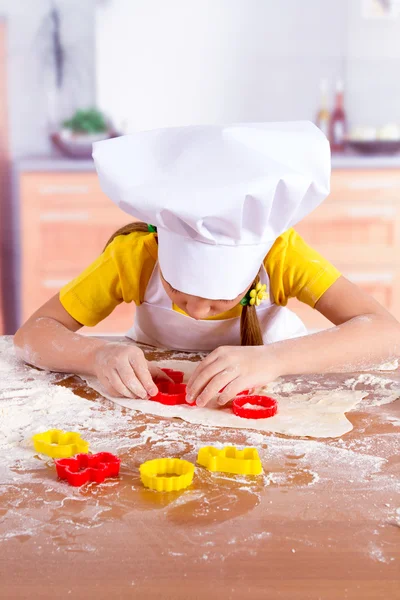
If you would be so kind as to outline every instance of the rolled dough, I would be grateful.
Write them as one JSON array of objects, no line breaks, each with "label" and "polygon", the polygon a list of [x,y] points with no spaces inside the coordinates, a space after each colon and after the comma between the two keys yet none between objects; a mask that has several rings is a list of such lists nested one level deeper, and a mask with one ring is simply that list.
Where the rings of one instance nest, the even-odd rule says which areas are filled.
[{"label": "rolled dough", "polygon": [[[320,391],[310,394],[293,394],[287,397],[274,396],[278,402],[278,413],[272,418],[248,420],[234,415],[230,408],[218,408],[215,401],[205,408],[184,405],[172,406],[166,406],[156,402],[148,400],[122,398],[115,398],[108,395],[96,378],[88,377],[82,377],[90,387],[118,405],[145,413],[163,417],[176,417],[193,424],[209,425],[213,427],[250,429],[265,432],[271,432],[294,436],[302,436],[320,438],[338,437],[352,430],[353,426],[344,413],[355,407],[368,393],[360,391]],[[160,367],[185,371],[185,382],[196,367],[196,363],[185,361],[167,360],[154,363]],[[268,395],[267,388],[256,391]]]}]

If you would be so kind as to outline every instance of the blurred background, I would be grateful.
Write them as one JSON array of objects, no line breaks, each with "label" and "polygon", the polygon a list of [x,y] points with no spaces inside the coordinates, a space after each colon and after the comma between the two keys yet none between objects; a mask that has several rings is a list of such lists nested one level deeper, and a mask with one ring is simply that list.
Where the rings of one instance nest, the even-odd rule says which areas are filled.
[{"label": "blurred background", "polygon": [[[347,276],[372,294],[400,319],[400,0],[133,0],[0,0],[0,172],[1,274],[0,333],[12,333],[37,308],[97,257],[111,233],[131,219],[114,206],[100,191],[90,154],[93,140],[156,127],[193,124],[306,119],[316,122],[330,139],[332,148],[332,190],[328,200],[296,229]],[[124,305],[91,332],[122,333],[129,328],[134,308]],[[319,314],[293,301],[293,307],[312,331],[328,325]]]}]

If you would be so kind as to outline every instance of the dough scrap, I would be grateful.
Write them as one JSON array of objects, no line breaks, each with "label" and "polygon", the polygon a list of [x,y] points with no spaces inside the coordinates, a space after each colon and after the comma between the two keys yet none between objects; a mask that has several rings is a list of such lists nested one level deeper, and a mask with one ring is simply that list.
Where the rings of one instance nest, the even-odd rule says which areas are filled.
[{"label": "dough scrap", "polygon": [[[202,408],[184,405],[166,406],[156,402],[146,400],[110,397],[104,390],[98,380],[92,377],[82,377],[89,386],[106,398],[121,406],[148,414],[164,417],[176,417],[193,424],[200,424],[215,427],[249,429],[264,432],[270,432],[294,436],[321,438],[327,438],[338,437],[352,430],[353,426],[344,413],[356,407],[359,403],[368,393],[354,390],[322,391],[306,394],[293,394],[288,397],[274,395],[278,403],[278,412],[275,416],[265,419],[244,419],[233,414],[231,408],[218,408],[215,399],[208,407]],[[153,363],[160,367],[184,371],[186,381],[195,368],[196,363],[186,361],[166,360]],[[267,387],[256,392],[268,395]]]}]

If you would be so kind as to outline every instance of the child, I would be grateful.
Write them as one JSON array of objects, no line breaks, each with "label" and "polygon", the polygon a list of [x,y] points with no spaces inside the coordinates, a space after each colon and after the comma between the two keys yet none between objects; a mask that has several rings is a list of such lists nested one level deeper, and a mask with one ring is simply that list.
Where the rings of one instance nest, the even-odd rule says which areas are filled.
[{"label": "child", "polygon": [[[96,375],[110,395],[142,398],[158,393],[152,378],[156,372],[145,360],[143,352],[132,343],[118,344],[74,333],[84,325],[93,326],[110,314],[120,301],[136,303],[135,323],[126,336],[140,342],[170,349],[213,351],[199,365],[188,383],[188,399],[204,407],[216,394],[223,405],[244,389],[264,385],[282,375],[366,369],[399,355],[400,325],[384,308],[345,278],[296,234],[292,227],[319,205],[329,192],[330,160],[328,141],[312,123],[279,123],[177,128],[140,133],[95,144],[93,154],[103,191],[122,209],[144,222],[131,224],[115,233],[98,259],[43,306],[17,332],[14,343],[22,359],[36,366],[56,371]],[[317,309],[336,326],[331,329],[308,336],[300,320],[285,307],[290,297],[295,297]]]}]

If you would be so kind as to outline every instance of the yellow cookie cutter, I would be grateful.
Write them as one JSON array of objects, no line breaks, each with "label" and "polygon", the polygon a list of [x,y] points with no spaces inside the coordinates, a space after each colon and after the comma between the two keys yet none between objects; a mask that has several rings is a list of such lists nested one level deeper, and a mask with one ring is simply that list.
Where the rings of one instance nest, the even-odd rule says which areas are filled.
[{"label": "yellow cookie cutter", "polygon": [[[140,474],[143,485],[148,488],[158,491],[178,491],[187,488],[192,482],[195,468],[193,464],[185,460],[174,458],[162,458],[148,461],[140,465]],[[168,477],[164,475],[173,475]]]},{"label": "yellow cookie cutter", "polygon": [[39,453],[44,454],[56,459],[63,458],[68,458],[77,454],[87,454],[89,451],[89,443],[82,439],[79,433],[73,432],[66,432],[54,429],[48,431],[36,434],[32,438],[35,450]]},{"label": "yellow cookie cutter", "polygon": [[203,466],[213,472],[224,472],[233,474],[252,475],[260,475],[263,471],[261,461],[259,457],[257,449],[248,447],[241,450],[233,446],[229,446],[219,449],[211,446],[201,447],[198,453],[197,461],[199,465]]}]

